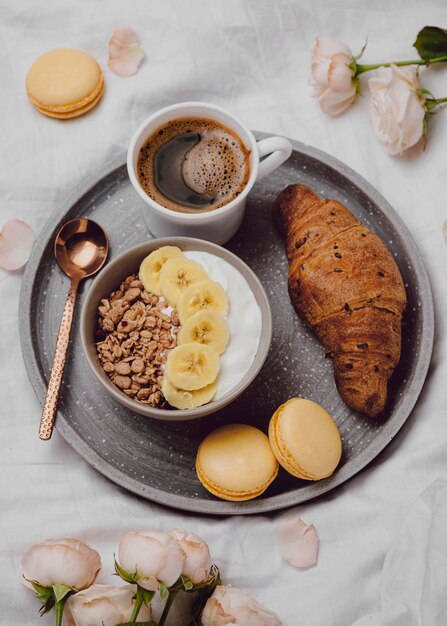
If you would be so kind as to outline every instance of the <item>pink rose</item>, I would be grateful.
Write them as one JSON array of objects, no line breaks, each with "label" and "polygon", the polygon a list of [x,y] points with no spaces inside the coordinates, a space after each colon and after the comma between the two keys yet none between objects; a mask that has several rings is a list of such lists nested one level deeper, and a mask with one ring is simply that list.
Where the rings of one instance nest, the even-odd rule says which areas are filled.
[{"label": "pink rose", "polygon": [[[66,604],[66,609],[68,626],[111,626],[115,626],[130,620],[134,606],[134,599],[136,592],[136,586],[132,585],[114,586],[97,584],[70,597]],[[138,621],[149,621],[151,617],[151,609],[143,603],[138,614]]]},{"label": "pink rose", "polygon": [[55,585],[63,585],[74,590],[82,590],[92,585],[99,576],[101,569],[101,560],[98,553],[80,540],[72,538],[65,538],[57,540],[48,540],[32,546],[26,550],[21,559],[24,581],[25,585],[32,588],[30,581],[36,582],[43,587],[51,587]]},{"label": "pink rose", "polygon": [[312,75],[314,87],[314,96],[318,99],[320,106],[324,113],[333,116],[337,115],[351,106],[356,98],[358,88],[358,84],[355,78],[355,71],[349,65],[356,62],[349,48],[344,44],[331,37],[324,37],[320,36],[316,38],[312,56]]},{"label": "pink rose", "polygon": [[424,133],[425,99],[420,93],[420,87],[417,70],[413,67],[398,67],[392,64],[391,66],[378,68],[374,77],[370,78],[368,82],[371,93],[370,104],[370,113],[374,130],[380,141],[384,143],[385,147],[389,154],[394,155],[402,154],[406,150],[420,141]]},{"label": "pink rose", "polygon": [[185,554],[185,560],[183,565],[182,574],[190,579],[193,584],[197,585],[202,583],[208,579],[210,575],[211,561],[210,551],[208,546],[199,536],[192,532],[176,530],[172,530],[170,533],[177,541]]},{"label": "pink rose", "polygon": [[201,617],[201,626],[223,626],[229,624],[236,626],[280,626],[281,622],[275,614],[258,603],[247,594],[234,587],[230,587],[218,586],[205,605]]},{"label": "pink rose", "polygon": [[138,585],[146,590],[157,591],[160,583],[167,587],[172,586],[181,575],[185,559],[185,555],[175,538],[167,532],[157,531],[128,532],[120,539],[118,552],[119,556],[119,565],[130,575],[138,574]]}]

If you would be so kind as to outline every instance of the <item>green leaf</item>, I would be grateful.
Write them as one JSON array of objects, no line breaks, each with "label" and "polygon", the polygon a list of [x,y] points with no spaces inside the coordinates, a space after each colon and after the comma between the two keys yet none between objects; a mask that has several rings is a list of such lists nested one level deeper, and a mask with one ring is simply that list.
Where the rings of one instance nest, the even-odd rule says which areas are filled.
[{"label": "green leaf", "polygon": [[355,58],[356,61],[358,61],[362,56],[367,46],[368,40],[367,36],[365,39],[365,42],[360,52]]},{"label": "green leaf", "polygon": [[428,61],[440,57],[447,56],[447,30],[434,26],[425,26],[418,34],[416,40],[413,45],[417,50],[421,58]]},{"label": "green leaf", "polygon": [[51,594],[51,587],[45,587],[41,585],[36,581],[31,581],[25,578],[32,586],[38,595],[42,595],[45,593],[50,592]]},{"label": "green leaf", "polygon": [[115,571],[117,574],[119,576],[125,581],[129,583],[135,583],[137,579],[136,574],[130,574],[120,566],[116,560],[115,561]]},{"label": "green leaf", "polygon": [[192,582],[188,577],[184,576],[181,577],[183,589],[186,591],[189,591],[193,589],[194,588],[194,584]]},{"label": "green leaf", "polygon": [[169,591],[168,589],[163,583],[159,582],[159,590],[160,596],[162,600],[166,600],[167,599],[169,595]]},{"label": "green leaf", "polygon": [[155,594],[155,591],[151,591],[144,589],[140,587],[142,598],[143,596],[143,601],[146,606],[150,605]]},{"label": "green leaf", "polygon": [[53,596],[53,591],[51,587],[45,587],[41,585],[35,581],[28,581],[32,585],[34,590],[35,590],[37,596],[42,602],[46,602],[49,598]]},{"label": "green leaf", "polygon": [[69,587],[65,585],[61,584],[56,584],[52,587],[54,594],[54,595],[56,602],[60,602],[66,595],[72,591],[73,590]]}]

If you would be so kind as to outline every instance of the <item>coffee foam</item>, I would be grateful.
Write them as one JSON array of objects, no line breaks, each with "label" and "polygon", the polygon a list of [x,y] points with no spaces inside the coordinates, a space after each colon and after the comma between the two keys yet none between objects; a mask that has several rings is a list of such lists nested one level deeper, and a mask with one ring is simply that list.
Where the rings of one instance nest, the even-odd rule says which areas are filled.
[{"label": "coffee foam", "polygon": [[[198,118],[185,118],[172,121],[157,130],[148,139],[140,151],[137,168],[140,183],[147,194],[155,201],[163,206],[177,211],[194,213],[213,210],[227,204],[236,198],[246,186],[250,173],[250,152],[235,132],[214,120]],[[157,188],[154,170],[154,158],[158,149],[175,137],[190,132],[199,133],[200,141],[186,152],[181,164],[179,175],[190,189],[199,194],[213,198],[212,204],[202,209],[185,206],[167,197]]]}]

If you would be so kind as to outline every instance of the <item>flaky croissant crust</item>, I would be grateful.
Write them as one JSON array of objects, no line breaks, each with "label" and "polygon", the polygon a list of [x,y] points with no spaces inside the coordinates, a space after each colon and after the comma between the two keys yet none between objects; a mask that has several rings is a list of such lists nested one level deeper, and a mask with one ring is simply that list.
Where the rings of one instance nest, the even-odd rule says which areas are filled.
[{"label": "flaky croissant crust", "polygon": [[334,373],[338,391],[346,403],[357,411],[373,416],[382,412],[387,400],[387,384],[400,358],[402,315],[406,305],[406,294],[399,270],[389,250],[382,240],[359,222],[344,205],[335,200],[323,200],[305,185],[290,185],[280,193],[274,204],[274,215],[278,228],[286,240],[289,267],[288,282],[290,298],[297,313],[315,332],[325,347],[326,353],[333,361]]}]

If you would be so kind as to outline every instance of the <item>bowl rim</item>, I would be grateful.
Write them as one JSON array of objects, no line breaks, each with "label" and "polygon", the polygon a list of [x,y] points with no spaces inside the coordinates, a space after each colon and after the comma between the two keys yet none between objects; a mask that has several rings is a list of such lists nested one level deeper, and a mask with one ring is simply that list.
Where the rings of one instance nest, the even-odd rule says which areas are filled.
[{"label": "bowl rim", "polygon": [[[89,288],[82,305],[80,320],[80,331],[82,347],[88,363],[96,378],[115,399],[130,410],[144,416],[164,421],[184,421],[200,418],[215,412],[229,404],[245,391],[250,384],[254,381],[265,362],[270,349],[273,329],[271,307],[266,291],[257,275],[240,257],[222,246],[202,239],[178,236],[151,239],[129,248],[107,263],[93,280]],[[261,311],[261,335],[255,356],[249,368],[241,380],[218,400],[213,401],[194,409],[161,409],[142,404],[124,394],[117,388],[104,371],[96,355],[92,356],[90,349],[94,338],[87,336],[87,327],[91,310],[97,311],[98,302],[92,309],[92,301],[95,290],[113,271],[120,273],[119,267],[122,261],[131,254],[141,253],[142,259],[152,251],[166,245],[175,245],[182,249],[208,252],[225,260],[238,270],[247,281]]]}]

